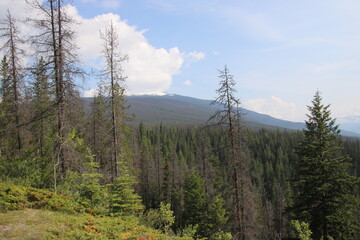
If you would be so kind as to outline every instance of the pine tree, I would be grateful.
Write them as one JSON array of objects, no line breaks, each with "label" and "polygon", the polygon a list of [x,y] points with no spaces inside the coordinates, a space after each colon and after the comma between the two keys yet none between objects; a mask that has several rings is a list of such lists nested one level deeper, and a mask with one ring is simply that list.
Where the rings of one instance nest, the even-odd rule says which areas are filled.
[{"label": "pine tree", "polygon": [[31,108],[33,115],[33,119],[38,118],[33,123],[31,127],[33,134],[33,140],[37,154],[41,157],[50,157],[51,152],[49,151],[52,145],[50,139],[48,139],[52,133],[52,118],[51,118],[54,114],[52,107],[54,103],[52,98],[54,92],[50,85],[50,81],[47,69],[46,68],[44,59],[40,58],[38,62],[34,67],[31,72],[33,76],[34,80],[32,83],[32,95]]},{"label": "pine tree", "polygon": [[184,219],[185,226],[192,225],[198,225],[197,234],[199,237],[203,237],[206,235],[207,231],[208,205],[207,197],[205,192],[204,181],[201,177],[198,171],[193,171],[187,179],[185,183],[185,190],[184,194],[185,200],[185,206],[183,219]]},{"label": "pine tree", "polygon": [[331,118],[331,112],[328,105],[324,107],[319,91],[317,91],[312,101],[312,106],[308,107],[309,112],[306,127],[303,131],[304,135],[304,139],[297,150],[301,158],[297,166],[297,173],[295,183],[297,191],[294,197],[294,208],[295,217],[310,224],[313,239],[350,239],[355,236],[358,227],[356,221],[353,216],[355,204],[355,199],[352,194],[353,194],[357,179],[349,175],[350,159],[347,155],[342,155],[342,141],[340,137],[340,131],[333,118]]},{"label": "pine tree", "polygon": [[137,182],[135,178],[131,173],[125,163],[119,163],[120,167],[121,175],[120,177],[114,178],[114,182],[110,186],[110,212],[115,216],[124,216],[129,215],[136,214],[140,213],[143,208],[140,197],[134,190],[134,186]]},{"label": "pine tree", "polygon": [[13,93],[12,92],[13,90],[11,82],[9,66],[6,56],[4,56],[1,62],[0,71],[0,104],[0,156],[10,156],[10,153],[12,153],[13,146],[16,145],[16,136],[14,136],[15,131],[14,130],[15,126],[14,125],[15,121],[14,116],[10,113],[14,111],[13,110],[13,97],[12,99]]},{"label": "pine tree", "polygon": [[106,112],[107,110],[106,99],[103,93],[103,88],[99,87],[98,90],[97,96],[94,96],[93,102],[91,106],[91,113],[88,132],[89,133],[89,140],[90,144],[94,157],[95,162],[99,163],[99,168],[100,172],[104,173],[104,175],[108,172],[110,168],[108,159],[110,154],[109,145],[111,145],[111,141],[109,139],[109,123]]}]

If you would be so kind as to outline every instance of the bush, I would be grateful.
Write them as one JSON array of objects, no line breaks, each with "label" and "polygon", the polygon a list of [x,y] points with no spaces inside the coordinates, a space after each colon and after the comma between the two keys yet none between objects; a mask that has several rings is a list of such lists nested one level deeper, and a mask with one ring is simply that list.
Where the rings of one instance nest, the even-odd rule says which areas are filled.
[{"label": "bush", "polygon": [[71,200],[68,196],[62,195],[58,195],[50,191],[46,190],[42,190],[33,188],[29,188],[1,183],[0,184],[0,209],[3,211],[16,210],[20,210],[25,208],[46,209],[57,211],[61,211],[71,213],[80,212],[84,212],[85,208],[75,201]]},{"label": "bush", "polygon": [[311,230],[309,230],[309,224],[305,222],[301,222],[297,220],[292,220],[291,222],[291,226],[293,227],[297,234],[300,240],[312,240],[311,236],[312,234]]},{"label": "bush", "polygon": [[175,221],[175,217],[173,216],[173,212],[171,209],[171,204],[164,204],[162,201],[160,204],[160,208],[158,209],[149,209],[145,215],[143,220],[147,226],[152,227],[156,229],[160,229],[163,233],[168,233],[168,231]]}]

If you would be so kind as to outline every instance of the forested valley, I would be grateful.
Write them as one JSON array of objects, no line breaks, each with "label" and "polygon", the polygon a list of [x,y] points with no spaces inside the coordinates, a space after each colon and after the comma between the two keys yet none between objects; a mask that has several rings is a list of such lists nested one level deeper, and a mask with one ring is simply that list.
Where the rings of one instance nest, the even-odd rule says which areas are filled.
[{"label": "forested valley", "polygon": [[[236,89],[235,82],[227,67],[219,72],[219,89],[214,89],[219,96],[213,102],[221,107],[205,124],[180,124],[168,122],[134,124],[133,120],[137,116],[126,116],[125,110],[129,108],[125,96],[126,79],[122,67],[128,56],[121,54],[117,33],[112,23],[99,34],[103,42],[104,68],[97,73],[93,73],[99,80],[98,90],[89,108],[83,101],[77,82],[90,76],[80,66],[73,40],[72,19],[68,18],[62,1],[46,1],[28,0],[29,7],[38,17],[26,21],[34,30],[34,36],[22,36],[17,27],[19,20],[13,18],[10,12],[1,21],[2,57],[0,68],[0,219],[0,236],[5,239],[28,239],[9,226],[27,215],[26,209],[38,209],[45,212],[31,212],[29,218],[36,216],[55,222],[61,219],[67,223],[44,227],[40,232],[31,232],[36,239],[211,239],[217,240],[236,239],[359,239],[359,209],[360,139],[342,137],[328,106],[322,104],[321,94],[317,91],[311,104],[305,130],[301,132],[283,129],[249,128],[243,125],[240,101],[235,97]],[[25,40],[31,44],[34,52],[30,61],[22,48]]]}]

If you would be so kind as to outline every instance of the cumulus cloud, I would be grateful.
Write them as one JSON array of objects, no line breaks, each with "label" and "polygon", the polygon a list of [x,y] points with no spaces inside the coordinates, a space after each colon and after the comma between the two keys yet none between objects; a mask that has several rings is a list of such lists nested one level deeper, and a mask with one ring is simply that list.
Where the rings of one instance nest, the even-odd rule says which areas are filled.
[{"label": "cumulus cloud", "polygon": [[2,16],[2,17],[6,15],[7,10],[9,10],[13,16],[19,18],[23,18],[28,16],[28,12],[24,10],[26,10],[26,2],[22,0],[1,0],[0,3],[0,16]]},{"label": "cumulus cloud", "polygon": [[[184,61],[184,56],[188,53],[183,53],[176,47],[168,49],[160,48],[156,48],[150,44],[144,35],[145,31],[139,30],[134,26],[129,25],[126,21],[121,19],[119,15],[110,13],[97,16],[91,19],[83,18],[73,9],[73,15],[81,22],[81,26],[78,30],[78,37],[79,53],[82,59],[95,67],[100,67],[98,58],[101,54],[103,44],[100,38],[99,32],[104,30],[109,27],[111,21],[119,34],[119,41],[122,53],[129,55],[129,61],[124,64],[125,75],[128,76],[127,83],[127,94],[141,94],[158,93],[166,91],[171,85],[173,75],[179,73]],[[194,58],[202,58],[197,54],[190,54]]]},{"label": "cumulus cloud", "polygon": [[304,114],[302,114],[301,110],[300,112],[296,104],[283,100],[280,98],[273,96],[271,98],[267,99],[260,99],[262,98],[254,99],[250,99],[244,102],[244,107],[250,110],[260,113],[269,115],[276,118],[293,121],[300,121],[304,118]]},{"label": "cumulus cloud", "polygon": [[[8,10],[9,11],[12,17],[18,20],[25,20],[29,15],[28,6],[27,6],[25,1],[21,0],[1,0],[0,3],[0,18],[2,19],[6,18],[7,14]],[[19,32],[20,37],[27,36],[31,36],[29,35],[33,34],[33,29],[32,29],[26,24],[20,21],[16,21],[16,25],[19,31]],[[20,47],[29,55],[33,53],[33,50],[29,42],[25,41]],[[28,63],[29,59],[25,57],[24,56],[23,63]],[[0,47],[4,43],[4,39],[0,39]],[[24,40],[26,40],[25,37]]]},{"label": "cumulus cloud", "polygon": [[[127,94],[159,94],[165,92],[171,85],[173,76],[179,73],[185,61],[189,63],[198,61],[204,58],[205,54],[201,52],[182,52],[175,46],[169,49],[157,48],[151,45],[145,37],[145,30],[139,30],[136,26],[131,25],[117,14],[109,13],[96,16],[92,18],[86,18],[82,17],[74,6],[68,4],[67,11],[79,24],[74,27],[77,34],[76,41],[79,48],[78,51],[81,61],[85,66],[97,69],[101,69],[102,62],[100,58],[103,44],[100,38],[100,31],[104,31],[112,22],[119,36],[119,41],[122,54],[127,54],[130,60],[124,64],[124,74],[128,77],[126,82]],[[0,13],[3,17],[7,8],[16,13],[15,17],[26,17],[28,12],[24,0],[2,0],[0,3]],[[106,0],[101,2],[103,8],[105,5],[114,7],[118,6],[119,1]],[[24,24],[22,27],[26,31],[32,30]],[[100,0],[82,0],[85,1],[98,2]],[[29,35],[27,31],[23,33]]]},{"label": "cumulus cloud", "polygon": [[187,80],[183,82],[183,85],[188,86],[192,86],[192,82],[188,80]]}]

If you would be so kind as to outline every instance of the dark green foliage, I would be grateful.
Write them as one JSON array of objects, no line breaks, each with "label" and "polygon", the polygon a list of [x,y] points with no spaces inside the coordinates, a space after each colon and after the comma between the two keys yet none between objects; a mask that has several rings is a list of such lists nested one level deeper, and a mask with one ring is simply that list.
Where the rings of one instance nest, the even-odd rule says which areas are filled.
[{"label": "dark green foliage", "polygon": [[297,150],[301,158],[297,166],[295,185],[296,189],[293,208],[296,218],[310,223],[310,229],[313,233],[312,237],[316,240],[322,238],[327,240],[331,237],[335,239],[350,239],[355,236],[359,226],[353,215],[356,204],[355,198],[353,194],[358,180],[349,174],[350,162],[350,158],[346,155],[341,155],[342,147],[342,142],[339,135],[340,131],[331,116],[329,106],[324,106],[319,92],[317,92],[312,102],[312,106],[308,106],[309,113],[304,132],[304,139]]},{"label": "dark green foliage", "polygon": [[208,204],[207,197],[205,193],[204,182],[197,171],[193,171],[188,177],[185,182],[184,201],[184,216],[183,214],[184,222],[184,226],[193,225],[193,226],[198,225],[197,236],[201,237],[206,235],[207,231],[207,224]]},{"label": "dark green foliage", "polygon": [[128,168],[123,163],[121,166],[121,177],[115,178],[113,183],[109,185],[110,201],[110,211],[111,215],[116,216],[120,216],[135,215],[140,213],[144,206],[141,203],[141,199],[139,195],[135,192],[133,187],[136,182],[133,176],[129,172]]},{"label": "dark green foliage", "polygon": [[51,86],[50,81],[50,77],[43,58],[40,58],[36,65],[32,68],[31,73],[34,79],[32,83],[31,91],[32,97],[31,106],[32,118],[32,122],[31,128],[33,139],[35,149],[34,150],[40,158],[45,158],[50,159],[53,152],[52,148],[53,144],[52,142],[54,139],[53,132],[55,127],[53,123],[54,119],[54,101],[52,97],[54,93],[54,90]]},{"label": "dark green foliage", "polygon": [[16,184],[27,186],[38,187],[42,187],[46,186],[45,180],[50,178],[49,173],[51,171],[46,164],[44,164],[42,158],[34,154],[34,152],[30,150],[24,150],[20,156],[14,157],[0,156],[0,179],[4,180],[8,180]]},{"label": "dark green foliage", "polygon": [[156,229],[160,229],[163,233],[167,233],[172,225],[173,225],[175,221],[175,217],[173,215],[173,211],[171,211],[171,206],[172,205],[161,202],[159,208],[157,209],[150,209],[144,214],[143,218],[143,222],[147,225]]},{"label": "dark green foliage", "polygon": [[59,192],[63,193],[72,197],[82,204],[86,209],[87,212],[94,214],[108,214],[108,193],[106,187],[99,182],[103,179],[103,176],[97,172],[98,168],[98,163],[95,162],[90,150],[87,146],[82,138],[78,136],[75,130],[74,130],[69,134],[68,138],[71,145],[74,150],[81,154],[81,158],[83,162],[81,171],[79,172],[68,171],[66,177],[59,187]]},{"label": "dark green foliage", "polygon": [[[228,215],[226,209],[226,203],[220,193],[216,195],[215,195],[211,202],[209,207],[208,222],[208,231],[207,235],[211,237],[212,237],[218,233],[221,233],[224,229],[228,220]],[[215,239],[217,238],[213,238],[211,239]]]},{"label": "dark green foliage", "polygon": [[14,91],[12,79],[10,73],[10,68],[8,60],[5,55],[1,61],[0,72],[0,126],[0,156],[15,156],[17,147],[16,124],[15,105],[16,107],[13,96],[14,96]]}]

